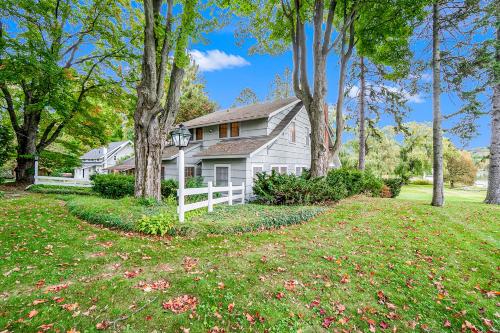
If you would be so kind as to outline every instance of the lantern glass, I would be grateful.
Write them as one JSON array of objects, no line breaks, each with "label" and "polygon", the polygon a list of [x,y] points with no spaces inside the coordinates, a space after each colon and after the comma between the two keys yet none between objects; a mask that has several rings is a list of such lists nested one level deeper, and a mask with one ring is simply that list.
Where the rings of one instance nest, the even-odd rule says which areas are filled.
[{"label": "lantern glass", "polygon": [[174,130],[171,134],[172,139],[175,146],[180,147],[187,147],[191,138],[191,134],[189,130],[183,125],[182,124],[175,128]]}]

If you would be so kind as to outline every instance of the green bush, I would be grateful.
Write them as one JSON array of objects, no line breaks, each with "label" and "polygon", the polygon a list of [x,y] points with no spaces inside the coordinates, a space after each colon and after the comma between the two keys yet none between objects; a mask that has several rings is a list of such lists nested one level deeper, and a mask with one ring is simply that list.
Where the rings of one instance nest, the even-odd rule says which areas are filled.
[{"label": "green bush", "polygon": [[92,183],[92,187],[93,191],[107,198],[118,199],[127,196],[134,196],[134,177],[132,176],[117,174],[96,174],[91,176]]},{"label": "green bush", "polygon": [[432,185],[432,182],[425,179],[416,179],[418,180],[414,180],[410,182],[413,185]]},{"label": "green bush", "polygon": [[137,223],[136,229],[141,232],[148,234],[162,236],[172,231],[176,224],[178,219],[177,215],[173,209],[169,209],[157,215],[148,216],[144,215]]},{"label": "green bush", "polygon": [[391,179],[386,179],[384,180],[384,184],[388,186],[391,192],[391,198],[395,198],[396,197],[400,194],[401,189],[403,185],[403,180],[400,178],[389,178]]},{"label": "green bush", "polygon": [[5,196],[5,192],[1,191],[0,192],[0,198],[3,198]]},{"label": "green bush", "polygon": [[173,179],[169,179],[167,180],[163,180],[161,183],[161,193],[163,198],[167,198],[172,196],[176,198],[178,186],[178,181],[177,181]]},{"label": "green bush", "polygon": [[36,193],[51,194],[61,194],[65,195],[66,194],[70,195],[74,194],[79,195],[90,195],[95,194],[92,192],[92,188],[88,187],[65,186],[59,185],[44,185],[38,184],[29,186],[28,191]]},{"label": "green bush", "polygon": [[306,204],[333,201],[337,201],[350,196],[358,194],[365,193],[375,196],[380,196],[383,185],[382,180],[370,173],[352,169],[342,168],[329,171],[326,177],[315,178],[299,177],[294,175],[280,174],[273,172],[269,174],[262,173],[258,174],[254,184],[253,190],[259,201],[268,204],[279,205],[283,204],[287,205],[294,204]]}]

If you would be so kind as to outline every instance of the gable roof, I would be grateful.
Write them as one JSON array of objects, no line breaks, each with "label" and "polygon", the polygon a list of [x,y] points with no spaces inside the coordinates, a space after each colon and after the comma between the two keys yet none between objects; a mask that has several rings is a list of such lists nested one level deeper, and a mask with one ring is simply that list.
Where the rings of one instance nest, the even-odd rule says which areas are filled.
[{"label": "gable roof", "polygon": [[273,113],[293,103],[297,103],[300,101],[295,97],[288,97],[290,98],[276,100],[271,102],[255,104],[237,108],[228,109],[211,113],[183,123],[186,127],[191,128],[226,123],[256,119],[267,118]]},{"label": "gable roof", "polygon": [[105,168],[104,170],[113,171],[125,171],[130,170],[135,168],[135,157],[132,157],[128,159],[117,165]]},{"label": "gable roof", "polygon": [[[104,157],[104,153],[103,148],[105,147],[100,147],[91,150],[80,157],[80,159],[99,159]],[[132,143],[129,141],[122,141],[118,142],[112,142],[106,147],[107,149],[107,154],[109,154],[114,151],[129,143]]]},{"label": "gable roof", "polygon": [[209,147],[199,153],[194,155],[196,157],[206,158],[225,157],[246,157],[260,148],[274,141],[303,107],[303,103],[299,102],[294,106],[269,135],[257,137],[243,138],[233,138],[225,139],[218,143]]},{"label": "gable roof", "polygon": [[[162,155],[162,160],[171,160],[177,157],[178,155],[179,149],[177,146],[171,145],[170,146],[166,146],[163,150]],[[187,147],[184,148],[184,151],[187,152],[191,150],[200,146],[201,146],[201,143],[189,143]]]}]

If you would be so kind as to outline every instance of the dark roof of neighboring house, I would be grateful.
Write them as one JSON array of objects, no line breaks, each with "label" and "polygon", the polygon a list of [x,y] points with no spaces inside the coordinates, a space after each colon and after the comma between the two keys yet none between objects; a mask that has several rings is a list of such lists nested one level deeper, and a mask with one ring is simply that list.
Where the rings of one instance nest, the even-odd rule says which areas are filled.
[{"label": "dark roof of neighboring house", "polygon": [[[162,160],[170,160],[177,157],[179,150],[180,149],[176,146],[171,145],[164,148],[162,155]],[[186,147],[184,149],[185,152],[197,147],[198,147],[202,144],[199,143],[191,143]]]},{"label": "dark roof of neighboring house", "polygon": [[128,159],[119,164],[109,167],[105,168],[105,170],[112,171],[126,171],[128,170],[135,169],[135,157],[132,157]]},{"label": "dark roof of neighboring house", "polygon": [[303,103],[301,102],[294,106],[294,107],[276,127],[269,135],[265,136],[245,138],[240,138],[226,139],[214,145],[209,147],[198,154],[194,155],[196,157],[204,157],[206,158],[218,156],[225,156],[229,157],[234,156],[246,156],[265,145],[269,142],[277,137],[292,120],[303,107]]},{"label": "dark roof of neighboring house", "polygon": [[[80,159],[97,159],[102,158],[104,157],[104,153],[103,148],[105,147],[100,147],[91,150],[80,157]],[[118,142],[114,142],[110,143],[107,147],[107,152],[108,154],[115,150],[116,149],[130,142],[131,141],[122,141]]]},{"label": "dark roof of neighboring house", "polygon": [[202,126],[215,125],[223,123],[228,123],[232,122],[250,120],[255,119],[266,118],[274,112],[295,102],[300,102],[296,97],[289,97],[289,98],[277,100],[271,102],[255,104],[250,105],[237,108],[233,108],[214,112],[183,123],[187,127],[192,128]]}]

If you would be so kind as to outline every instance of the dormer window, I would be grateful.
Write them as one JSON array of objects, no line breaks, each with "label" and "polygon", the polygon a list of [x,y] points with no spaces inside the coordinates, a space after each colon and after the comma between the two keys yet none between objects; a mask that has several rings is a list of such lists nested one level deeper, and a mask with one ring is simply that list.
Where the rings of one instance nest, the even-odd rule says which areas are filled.
[{"label": "dormer window", "polygon": [[220,124],[219,127],[219,138],[226,138],[228,135],[228,124]]},{"label": "dormer window", "polygon": [[240,128],[239,123],[237,122],[233,123],[231,123],[231,137],[237,137],[239,136]]},{"label": "dormer window", "polygon": [[296,142],[296,126],[295,122],[292,122],[289,127],[289,136],[291,144]]},{"label": "dormer window", "polygon": [[195,140],[198,141],[203,140],[203,128],[196,128],[195,133]]}]

